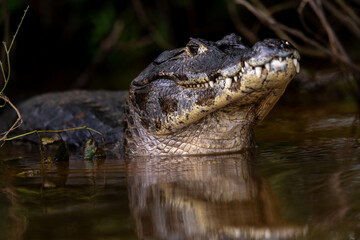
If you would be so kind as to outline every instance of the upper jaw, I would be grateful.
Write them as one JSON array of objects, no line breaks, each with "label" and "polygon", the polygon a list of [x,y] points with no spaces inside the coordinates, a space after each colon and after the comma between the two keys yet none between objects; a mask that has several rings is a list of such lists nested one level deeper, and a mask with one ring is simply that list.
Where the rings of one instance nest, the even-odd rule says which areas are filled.
[{"label": "upper jaw", "polygon": [[259,79],[267,76],[270,72],[274,72],[285,71],[290,63],[294,66],[296,73],[300,73],[300,55],[298,51],[294,49],[293,51],[280,52],[276,54],[265,56],[256,56],[241,60],[237,63],[225,68],[219,70],[214,74],[210,77],[206,74],[203,73],[201,74],[190,76],[185,77],[189,80],[183,81],[177,81],[178,85],[188,88],[196,88],[200,89],[213,88],[217,85],[221,86],[227,89],[231,88],[238,85],[237,82],[241,80],[243,76],[247,74],[251,74],[255,75]]}]

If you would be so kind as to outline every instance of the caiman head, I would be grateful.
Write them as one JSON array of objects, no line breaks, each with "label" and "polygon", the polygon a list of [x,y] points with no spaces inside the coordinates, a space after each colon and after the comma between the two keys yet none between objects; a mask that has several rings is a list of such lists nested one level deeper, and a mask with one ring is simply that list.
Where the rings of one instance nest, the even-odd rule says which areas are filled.
[{"label": "caiman head", "polygon": [[231,34],[216,42],[192,38],[185,47],[164,52],[157,57],[131,84],[125,117],[127,127],[125,131],[125,149],[127,154],[138,155],[187,154],[214,154],[228,152],[236,152],[254,145],[252,127],[266,116],[283,93],[290,80],[300,71],[300,54],[288,41],[276,39],[267,39],[257,43],[251,48],[244,45],[238,36]]}]

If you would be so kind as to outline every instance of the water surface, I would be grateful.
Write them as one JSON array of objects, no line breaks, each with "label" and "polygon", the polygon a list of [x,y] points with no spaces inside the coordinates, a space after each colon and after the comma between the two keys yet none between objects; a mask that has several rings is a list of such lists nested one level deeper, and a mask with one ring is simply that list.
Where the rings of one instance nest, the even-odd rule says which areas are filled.
[{"label": "water surface", "polygon": [[262,125],[256,127],[257,145],[255,150],[229,155],[197,157],[116,159],[112,158],[96,162],[82,160],[80,155],[73,155],[68,163],[41,165],[38,148],[6,145],[0,150],[0,239],[360,239],[360,153],[358,129],[352,127],[354,117],[353,110],[343,110],[328,108],[297,109],[284,107],[275,109]]}]

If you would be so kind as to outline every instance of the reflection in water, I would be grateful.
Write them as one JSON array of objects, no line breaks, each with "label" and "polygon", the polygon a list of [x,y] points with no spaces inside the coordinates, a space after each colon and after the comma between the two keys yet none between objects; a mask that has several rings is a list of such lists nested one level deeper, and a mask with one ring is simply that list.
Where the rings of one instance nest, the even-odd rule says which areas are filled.
[{"label": "reflection in water", "polygon": [[[99,235],[105,234],[109,231],[116,236],[125,235],[124,239],[133,239],[129,233],[124,223],[127,219],[122,216],[118,216],[119,212],[127,214],[128,204],[126,190],[126,184],[124,172],[124,161],[118,161],[96,162],[73,159],[68,162],[49,163],[42,165],[39,158],[30,159],[26,158],[2,158],[10,160],[0,162],[0,239],[99,239]],[[21,155],[27,156],[24,150]]]},{"label": "reflection in water", "polygon": [[[80,157],[74,156],[69,162],[41,165],[38,148],[28,154],[19,148],[2,148],[0,154],[0,239],[184,239],[291,239],[298,236],[302,239],[326,240],[331,239],[360,239],[359,217],[360,213],[360,152],[359,137],[348,137],[350,127],[342,127],[342,123],[335,129],[321,129],[315,124],[309,131],[291,126],[292,136],[297,142],[285,141],[289,135],[289,130],[282,133],[277,125],[290,126],[278,120],[270,123],[268,128],[262,130],[268,133],[264,138],[259,135],[256,156],[248,153],[219,156],[171,158],[139,158],[128,160],[107,158],[104,162],[83,161]],[[16,158],[6,155],[8,149],[13,155],[20,154],[24,158]],[[341,123],[339,119],[330,121]],[[320,121],[324,125],[327,121]]]},{"label": "reflection in water", "polygon": [[7,213],[11,222],[11,223],[7,229],[8,233],[2,231],[3,237],[6,236],[10,239],[23,239],[23,234],[25,233],[27,226],[27,220],[26,216],[23,215],[25,214],[21,214],[21,202],[18,197],[16,190],[13,186],[6,184],[1,188],[1,192],[6,198],[9,202],[9,205]]},{"label": "reflection in water", "polygon": [[166,158],[138,158],[130,160],[128,166],[128,183],[130,206],[136,225],[138,236],[142,239],[202,239],[245,238],[265,239],[263,238],[280,239],[302,235],[306,232],[306,228],[289,224],[283,220],[271,191],[265,179],[255,175],[252,167],[253,157],[251,153],[247,152],[242,154],[219,156]]}]

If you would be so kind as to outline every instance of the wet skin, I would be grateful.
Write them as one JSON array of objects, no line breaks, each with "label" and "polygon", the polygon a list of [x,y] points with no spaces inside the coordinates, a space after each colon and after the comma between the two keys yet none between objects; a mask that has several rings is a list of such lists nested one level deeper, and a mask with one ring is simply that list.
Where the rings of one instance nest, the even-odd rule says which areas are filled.
[{"label": "wet skin", "polygon": [[[300,71],[300,54],[287,40],[269,39],[256,43],[251,49],[244,45],[239,36],[231,34],[216,42],[191,38],[185,47],[163,52],[141,73],[131,83],[129,93],[105,91],[71,91],[60,93],[54,93],[37,96],[23,103],[19,108],[25,122],[19,129],[25,131],[36,129],[60,129],[85,125],[104,133],[106,142],[129,155],[154,155],[213,154],[237,152],[254,146],[253,126],[263,119],[282,95],[291,79]],[[80,146],[90,136],[85,130],[62,133],[62,138],[72,145]]]},{"label": "wet skin", "polygon": [[297,50],[287,41],[276,39],[267,39],[257,43],[251,48],[246,47],[238,36],[231,34],[216,42],[199,39],[190,39],[189,43],[183,48],[164,52],[139,75],[131,84],[125,117],[127,123],[126,134],[126,152],[133,155],[192,154],[210,154],[239,151],[254,145],[252,127],[265,117],[283,93],[288,83],[300,70],[300,56]]}]

